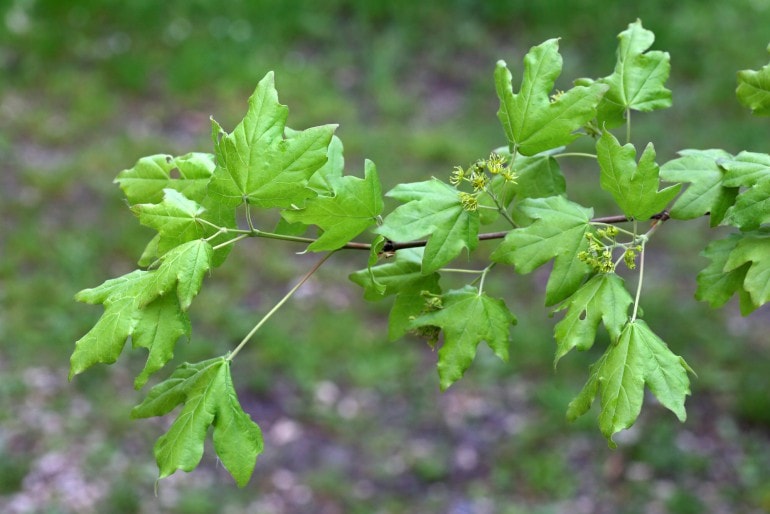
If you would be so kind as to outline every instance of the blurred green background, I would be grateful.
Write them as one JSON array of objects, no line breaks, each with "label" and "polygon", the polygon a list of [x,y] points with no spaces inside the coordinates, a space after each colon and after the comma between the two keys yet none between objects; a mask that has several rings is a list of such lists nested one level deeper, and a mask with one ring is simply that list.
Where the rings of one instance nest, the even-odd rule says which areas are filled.
[{"label": "blurred green background", "polygon": [[[145,154],[211,151],[209,115],[230,131],[244,113],[249,94],[266,71],[274,70],[281,101],[290,107],[289,124],[296,128],[339,122],[349,173],[362,175],[364,157],[375,161],[386,189],[402,182],[447,175],[454,165],[466,165],[504,143],[491,76],[496,59],[505,59],[516,76],[528,47],[559,36],[566,66],[557,86],[566,89],[574,78],[608,76],[614,65],[617,34],[638,18],[658,36],[654,47],[671,53],[674,108],[634,118],[634,143],[655,142],[660,164],[683,148],[770,151],[770,120],[753,118],[734,99],[736,70],[764,66],[770,33],[769,0],[611,2],[596,0],[414,2],[405,0],[307,1],[3,0],[0,7],[0,386],[0,511],[8,513],[456,513],[770,513],[770,349],[767,307],[744,319],[732,303],[717,313],[694,301],[695,275],[707,262],[697,254],[713,236],[705,221],[669,223],[655,235],[642,305],[648,322],[698,372],[684,425],[649,399],[637,426],[618,437],[620,448],[611,452],[595,426],[595,411],[573,425],[564,420],[565,405],[579,391],[595,353],[568,356],[553,372],[552,320],[542,305],[542,274],[522,278],[496,269],[494,286],[518,316],[509,364],[502,364],[484,348],[463,381],[439,394],[433,352],[418,339],[386,342],[387,305],[366,304],[346,275],[366,264],[362,255],[347,255],[329,263],[239,357],[233,369],[243,405],[265,432],[266,448],[249,486],[239,491],[208,450],[200,469],[164,480],[154,495],[156,471],[150,447],[170,420],[131,421],[128,410],[143,397],[130,387],[145,355],[127,353],[115,367],[100,366],[67,383],[68,358],[74,343],[98,318],[100,309],[74,303],[74,293],[132,269],[150,232],[137,224],[111,179]],[[288,243],[250,241],[210,277],[192,309],[193,340],[177,347],[176,362],[206,358],[228,351],[315,260]],[[581,162],[565,164],[571,198],[597,208],[597,215],[615,214],[597,188],[597,171]]]}]

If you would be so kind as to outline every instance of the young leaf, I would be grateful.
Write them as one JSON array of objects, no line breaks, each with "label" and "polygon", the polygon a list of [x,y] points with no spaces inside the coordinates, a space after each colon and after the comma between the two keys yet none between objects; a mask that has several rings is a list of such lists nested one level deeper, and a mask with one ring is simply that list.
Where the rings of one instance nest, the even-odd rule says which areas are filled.
[{"label": "young leaf", "polygon": [[422,293],[440,294],[439,279],[439,273],[423,275],[421,269],[423,249],[400,249],[396,255],[395,261],[371,267],[367,270],[360,270],[350,275],[350,280],[364,288],[364,298],[370,301],[378,300],[389,295],[397,295],[389,316],[389,339],[394,340],[400,338],[410,329],[411,319],[421,314],[425,305],[425,298]]},{"label": "young leaf", "polygon": [[535,220],[531,225],[510,231],[491,256],[492,261],[515,265],[516,272],[524,274],[529,273],[554,258],[554,265],[546,286],[546,305],[553,305],[565,299],[575,292],[590,269],[586,264],[578,259],[577,255],[589,246],[584,234],[591,230],[590,220],[594,210],[583,207],[560,196],[539,199],[526,199],[520,205],[521,211],[527,216]]},{"label": "young leaf", "polygon": [[508,140],[511,152],[518,152],[524,155],[532,155],[570,143],[580,136],[576,131],[595,116],[598,102],[608,86],[597,83],[587,86],[576,86],[565,92],[560,92],[550,98],[556,78],[561,74],[562,58],[558,51],[558,39],[551,39],[531,49],[524,59],[525,70],[519,93],[513,93],[512,76],[504,61],[498,61],[495,72],[495,84],[500,103],[498,115]]},{"label": "young leaf", "polygon": [[468,211],[464,210],[456,188],[436,179],[422,182],[398,185],[386,195],[407,203],[397,208],[385,218],[383,225],[376,231],[392,241],[406,242],[429,236],[423,255],[422,272],[428,274],[437,270],[459,255],[463,248],[473,251],[478,243],[479,216],[477,211]]},{"label": "young leaf", "polygon": [[613,273],[595,275],[572,295],[558,310],[567,309],[567,313],[562,321],[556,324],[554,331],[557,347],[555,364],[574,347],[581,351],[589,349],[593,345],[599,323],[603,322],[613,342],[617,340],[623,327],[628,319],[628,308],[633,302],[632,298],[624,286],[623,281],[619,276]]},{"label": "young leaf", "polygon": [[660,175],[663,180],[670,182],[687,182],[691,183],[684,192],[676,201],[670,210],[671,217],[677,219],[693,219],[710,213],[710,223],[712,227],[718,226],[722,221],[728,208],[733,204],[738,193],[738,187],[728,187],[725,172],[720,165],[723,161],[731,159],[731,155],[721,150],[684,150],[679,152],[680,157],[664,164],[660,169]]},{"label": "young leaf", "polygon": [[144,401],[132,410],[132,418],[143,418],[166,415],[179,405],[184,407],[166,433],[157,440],[154,451],[159,470],[159,478],[168,477],[178,469],[188,472],[193,470],[202,458],[207,431],[212,425],[215,451],[223,465],[232,475],[240,488],[248,483],[263,445],[261,430],[241,408],[232,381],[229,361],[223,356],[194,364],[184,363],[177,368],[169,379],[153,387]]},{"label": "young leaf", "polygon": [[444,341],[438,352],[438,371],[441,389],[445,390],[461,377],[473,361],[479,343],[484,340],[497,356],[506,362],[508,358],[509,327],[518,322],[502,300],[491,298],[471,286],[466,286],[462,289],[450,291],[442,296],[443,308],[420,316],[413,320],[412,327],[437,326],[444,331]]},{"label": "young leaf", "polygon": [[725,304],[736,292],[739,296],[741,313],[746,316],[760,306],[754,304],[749,293],[742,287],[751,263],[747,262],[728,271],[724,270],[732,252],[743,237],[739,234],[732,234],[726,238],[711,242],[701,254],[711,260],[710,264],[698,274],[697,279],[698,286],[695,295],[696,300],[708,302],[712,308],[718,308]]},{"label": "young leaf", "polygon": [[167,188],[164,192],[164,197],[162,202],[155,204],[135,204],[132,209],[137,215],[141,224],[156,229],[159,237],[155,242],[155,249],[156,255],[162,255],[171,249],[188,241],[199,239],[206,233],[206,229],[200,224],[199,219],[204,210],[198,203],[188,199],[176,190]]},{"label": "young leaf", "polygon": [[293,131],[284,138],[285,123],[288,115],[288,109],[279,103],[272,72],[269,72],[259,83],[249,102],[249,108],[245,117],[230,134],[224,133],[219,125],[213,122],[217,163],[216,170],[209,186],[209,194],[228,206],[237,206],[244,202],[263,208],[276,207],[289,208],[293,204],[299,204],[313,193],[305,187],[311,175],[326,162],[328,148],[336,125],[327,125],[308,129],[304,131]]},{"label": "young leaf", "polygon": [[590,369],[590,376],[583,390],[568,407],[568,419],[573,420],[585,413],[591,405],[597,391],[601,399],[601,411],[599,417],[600,429],[612,447],[616,446],[612,438],[614,434],[632,426],[640,413],[646,384],[662,405],[670,410],[683,422],[686,418],[684,403],[686,396],[690,394],[688,372],[693,372],[680,356],[675,355],[661,339],[651,331],[644,321],[638,319],[625,325],[616,344],[611,345],[600,359]]},{"label": "young leaf", "polygon": [[308,246],[308,250],[313,251],[335,250],[343,246],[367,228],[375,223],[383,208],[383,202],[380,183],[374,163],[367,160],[365,166],[365,179],[349,176],[338,178],[329,178],[333,191],[332,195],[310,198],[303,209],[282,211],[282,216],[291,223],[315,224],[324,231],[319,238]]},{"label": "young leaf", "polygon": [[[753,114],[759,116],[765,116],[770,115],[770,65],[765,65],[759,71],[751,70],[743,70],[738,72],[738,85],[736,90],[736,94],[740,103],[752,110]],[[770,51],[770,45],[767,50]]]},{"label": "young leaf", "polygon": [[164,190],[170,188],[180,192],[187,198],[199,202],[206,196],[206,190],[215,168],[214,155],[201,153],[190,153],[176,158],[169,155],[156,155],[145,157],[139,160],[134,167],[120,172],[115,180],[120,186],[127,198],[130,205],[142,203],[158,203],[162,200]]},{"label": "young leaf", "polygon": [[749,294],[754,305],[758,307],[764,304],[770,300],[770,231],[743,233],[731,252],[722,270],[727,273],[741,268],[748,263],[752,263],[746,272],[743,283],[743,287]]},{"label": "young leaf", "polygon": [[655,153],[652,143],[648,144],[640,158],[638,165],[635,160],[636,150],[632,144],[620,145],[616,137],[606,130],[597,142],[597,156],[601,170],[600,183],[602,189],[611,193],[617,204],[629,218],[644,220],[663,210],[681,189],[681,183],[658,191],[659,181],[659,169],[655,161]]},{"label": "young leaf", "polygon": [[142,307],[159,296],[175,288],[181,309],[186,311],[199,291],[202,283],[203,277],[210,269],[213,252],[211,245],[206,241],[198,239],[194,241],[190,241],[171,250],[162,257],[160,266],[157,271],[150,273],[146,276],[147,285],[137,299]]},{"label": "young leaf", "polygon": [[647,51],[654,41],[654,33],[642,27],[641,20],[630,24],[628,29],[618,35],[619,43],[617,54],[617,62],[613,74],[597,81],[610,86],[598,107],[597,119],[600,127],[612,128],[625,122],[625,111],[632,110],[646,112],[671,107],[671,91],[663,87],[670,73],[670,57],[667,52],[655,51]]}]

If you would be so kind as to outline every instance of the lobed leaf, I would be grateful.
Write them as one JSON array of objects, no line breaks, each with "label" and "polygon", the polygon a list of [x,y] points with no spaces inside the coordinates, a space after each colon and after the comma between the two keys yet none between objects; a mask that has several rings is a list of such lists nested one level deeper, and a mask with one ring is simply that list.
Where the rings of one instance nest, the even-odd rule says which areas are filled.
[{"label": "lobed leaf", "polygon": [[738,84],[736,91],[737,97],[741,104],[750,109],[754,115],[761,116],[765,116],[770,115],[770,65],[765,65],[759,70],[745,70],[739,71],[737,76]]},{"label": "lobed leaf", "polygon": [[463,249],[474,250],[478,244],[479,216],[477,211],[464,211],[456,188],[434,178],[428,181],[398,185],[386,195],[406,203],[400,206],[387,216],[377,232],[393,241],[406,242],[428,237],[423,256],[422,271],[425,274],[433,273],[459,255]]},{"label": "lobed leaf", "polygon": [[201,205],[187,198],[176,190],[167,188],[164,192],[163,202],[155,204],[137,204],[132,207],[132,211],[138,216],[140,223],[158,231],[158,238],[153,240],[154,248],[153,255],[162,255],[174,248],[186,242],[204,237],[207,231],[199,221],[204,209]]},{"label": "lobed leaf", "polygon": [[688,372],[692,371],[685,361],[670,350],[664,341],[652,332],[644,321],[639,319],[626,323],[616,344],[611,345],[600,359],[590,368],[589,379],[583,390],[568,406],[568,419],[573,420],[588,411],[596,394],[600,395],[601,409],[599,420],[600,429],[612,447],[617,446],[612,439],[614,434],[632,426],[641,411],[644,395],[644,385],[648,386],[660,403],[673,412],[682,423],[686,418],[684,403],[686,396],[690,394]]},{"label": "lobed leaf", "polygon": [[261,430],[242,409],[233,386],[230,369],[230,361],[222,356],[194,364],[184,363],[177,368],[170,378],[152,388],[143,402],[132,409],[132,418],[144,418],[165,415],[178,406],[184,405],[181,411],[166,433],[157,440],[154,451],[159,470],[159,479],[169,476],[179,469],[188,472],[194,469],[202,458],[205,440],[209,427],[213,425],[213,437],[215,450],[221,462],[241,488],[248,483],[263,445]]},{"label": "lobed leaf", "polygon": [[727,262],[738,243],[742,238],[742,234],[732,234],[726,238],[712,241],[701,254],[711,260],[710,264],[698,274],[697,279],[698,286],[695,295],[696,300],[708,302],[712,308],[722,307],[735,293],[739,295],[741,312],[744,316],[749,314],[758,307],[753,302],[748,292],[742,287],[751,263],[747,262],[739,266],[735,266],[729,271],[725,271]]},{"label": "lobed leaf", "polygon": [[365,179],[353,177],[328,177],[332,190],[332,194],[319,196],[309,199],[303,209],[282,211],[282,216],[291,223],[315,224],[323,230],[319,238],[308,246],[309,251],[322,251],[335,250],[343,246],[366,229],[375,223],[383,208],[383,202],[380,183],[374,163],[367,160],[365,166]]},{"label": "lobed leaf", "polygon": [[557,347],[555,364],[574,347],[581,351],[589,349],[593,345],[599,323],[602,322],[609,333],[612,342],[617,341],[623,327],[628,319],[628,308],[634,302],[619,276],[613,273],[595,275],[578,289],[558,310],[567,309],[565,317],[555,326],[554,331]]},{"label": "lobed leaf", "polygon": [[461,377],[473,361],[479,343],[484,340],[497,356],[506,362],[508,358],[509,327],[518,322],[502,300],[491,298],[471,286],[466,286],[462,289],[449,291],[441,297],[443,306],[440,310],[424,314],[414,319],[411,324],[412,328],[427,326],[437,326],[443,330],[444,340],[438,352],[438,371],[441,389],[445,390]]},{"label": "lobed leaf", "polygon": [[498,113],[512,153],[516,152],[529,156],[570,143],[580,136],[575,132],[596,115],[596,107],[608,86],[597,83],[586,86],[576,86],[565,92],[558,92],[553,98],[549,97],[562,68],[562,58],[558,51],[558,39],[551,39],[530,49],[524,60],[524,73],[519,93],[513,93],[512,76],[504,61],[498,61],[495,72],[495,85],[500,104]]},{"label": "lobed leaf", "polygon": [[641,21],[629,24],[628,29],[618,35],[619,42],[616,65],[612,74],[597,81],[607,85],[608,89],[598,106],[597,120],[600,127],[612,128],[625,122],[626,111],[631,110],[646,112],[671,107],[671,91],[663,87],[670,74],[670,57],[667,52],[657,51],[648,51],[655,39],[653,32],[643,28]]},{"label": "lobed leaf", "polygon": [[584,234],[591,230],[590,220],[594,211],[569,201],[560,195],[547,198],[527,199],[520,203],[520,210],[527,216],[535,220],[530,226],[511,230],[490,257],[494,261],[513,265],[518,273],[527,274],[554,258],[554,264],[546,286],[546,305],[553,305],[567,298],[577,290],[584,278],[591,270],[587,265],[578,259],[577,255],[589,246]]},{"label": "lobed leaf", "polygon": [[209,194],[225,205],[237,206],[245,202],[262,208],[277,207],[288,208],[308,198],[313,193],[306,186],[311,175],[324,165],[327,159],[327,151],[336,125],[327,125],[289,133],[283,138],[288,109],[279,103],[272,71],[260,81],[249,101],[249,108],[244,118],[231,133],[225,133],[217,123],[213,121],[217,166],[209,187]]},{"label": "lobed leaf", "polygon": [[676,200],[670,211],[671,217],[677,219],[693,219],[710,213],[710,223],[712,227],[718,226],[723,220],[728,208],[733,204],[738,193],[738,187],[730,186],[722,163],[729,161],[733,156],[722,150],[684,150],[679,152],[680,157],[664,164],[660,169],[660,175],[663,180],[671,182],[687,182],[691,183]]},{"label": "lobed leaf", "polygon": [[681,188],[681,183],[658,191],[659,183],[659,169],[655,161],[655,153],[652,142],[646,147],[637,165],[635,158],[636,150],[632,144],[620,145],[616,137],[606,130],[597,142],[597,156],[601,170],[600,183],[602,189],[611,193],[617,204],[629,218],[645,220],[662,211],[677,194]]},{"label": "lobed leaf", "polygon": [[120,186],[127,198],[130,205],[161,202],[165,189],[173,189],[183,194],[187,198],[200,202],[206,195],[206,191],[215,168],[214,156],[206,153],[190,153],[176,157],[168,155],[155,155],[142,158],[131,168],[120,172],[115,180]]},{"label": "lobed leaf", "polygon": [[729,273],[736,270],[740,270],[745,265],[750,263],[745,275],[742,286],[749,295],[754,306],[759,307],[770,301],[770,231],[758,231],[749,233],[742,233],[728,256],[723,268],[723,272]]},{"label": "lobed leaf", "polygon": [[[71,359],[69,379],[98,363],[112,364],[117,360],[128,338],[132,338],[133,346],[146,348],[149,352],[147,363],[135,382],[135,387],[142,388],[150,375],[158,370],[173,357],[173,348],[180,335],[189,335],[190,329],[186,312],[193,298],[199,291],[204,274],[210,269],[213,256],[212,248],[206,241],[198,240],[186,243],[168,252],[162,259],[160,267],[156,270],[146,271],[137,270],[121,277],[109,280],[95,288],[83,290],[76,295],[76,300],[92,304],[103,303],[105,308],[104,313],[91,330],[77,341]],[[177,294],[165,294],[173,290]]]}]

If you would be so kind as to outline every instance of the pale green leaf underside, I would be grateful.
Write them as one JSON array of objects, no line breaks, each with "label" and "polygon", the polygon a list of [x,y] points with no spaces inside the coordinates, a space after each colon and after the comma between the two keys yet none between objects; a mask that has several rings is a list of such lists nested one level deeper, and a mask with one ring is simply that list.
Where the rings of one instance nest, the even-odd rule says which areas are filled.
[{"label": "pale green leaf underside", "polygon": [[587,86],[577,86],[550,99],[556,78],[561,74],[562,58],[558,51],[558,39],[552,39],[530,49],[524,60],[524,73],[519,93],[513,93],[512,76],[504,61],[498,61],[495,72],[495,85],[500,104],[498,115],[511,149],[525,155],[532,155],[570,143],[580,136],[576,131],[595,116],[597,105],[607,86],[596,83]]},{"label": "pale green leaf underside", "polygon": [[433,179],[424,182],[401,184],[392,189],[387,195],[406,203],[397,208],[385,218],[383,225],[376,230],[388,239],[398,242],[414,241],[424,237],[428,237],[423,256],[422,271],[425,275],[434,272],[455,258],[465,249],[471,251],[475,249],[478,243],[479,218],[478,213],[464,210],[459,198],[457,189],[437,179]]},{"label": "pale green leaf underside", "polygon": [[198,220],[205,210],[198,203],[188,199],[181,193],[173,189],[166,188],[164,192],[163,202],[155,204],[136,204],[131,208],[138,216],[140,223],[158,231],[159,237],[155,242],[155,253],[161,256],[171,249],[189,241],[203,237],[207,233],[205,228]]},{"label": "pale green leaf underside", "polygon": [[109,280],[95,288],[83,290],[76,295],[76,300],[94,304],[104,303],[105,311],[92,329],[77,342],[71,358],[70,379],[95,364],[116,362],[128,337],[132,338],[134,347],[142,347],[150,350],[146,366],[135,382],[137,388],[143,386],[150,374],[161,368],[173,355],[173,348],[180,335],[189,335],[189,321],[185,313],[200,289],[203,277],[210,268],[213,255],[212,247],[204,240],[195,240],[175,248],[163,256],[159,268],[151,271],[137,270],[121,277]]},{"label": "pale green leaf underside", "polygon": [[375,166],[371,161],[365,161],[365,179],[350,176],[328,179],[332,189],[332,194],[314,197],[308,200],[303,209],[282,211],[282,216],[291,223],[315,224],[324,232],[307,248],[311,251],[324,251],[335,250],[343,246],[366,229],[375,223],[383,208],[383,202],[380,183]]},{"label": "pale green leaf underside", "polygon": [[263,441],[260,429],[242,409],[238,401],[230,373],[230,362],[225,358],[220,357],[194,364],[185,363],[178,367],[170,378],[152,388],[143,402],[132,410],[132,418],[144,418],[165,415],[180,405],[184,406],[167,432],[159,438],[154,448],[160,479],[169,476],[179,469],[188,472],[196,467],[203,455],[204,443],[209,427],[213,426],[213,438],[215,450],[224,467],[229,471],[241,488],[248,483],[256,463],[257,456],[263,451]]},{"label": "pale green leaf underside", "polygon": [[516,323],[516,319],[502,300],[490,298],[470,285],[460,290],[450,291],[442,296],[443,309],[418,316],[412,323],[412,327],[437,326],[443,330],[444,336],[443,342],[438,352],[438,362],[437,366],[441,389],[445,390],[461,377],[472,363],[478,346],[481,341],[486,341],[488,345],[501,360],[508,360],[508,347],[510,326]]},{"label": "pale green leaf underside", "polygon": [[690,394],[688,372],[690,368],[682,358],[674,354],[662,340],[650,330],[644,321],[638,319],[625,325],[616,344],[611,345],[600,359],[589,370],[590,375],[585,387],[568,408],[568,418],[574,420],[589,409],[596,394],[600,395],[601,411],[599,417],[599,426],[611,446],[616,446],[612,439],[614,434],[632,426],[641,411],[644,395],[644,385],[648,387],[661,404],[673,412],[681,422],[687,419],[684,404],[686,396]]},{"label": "pale green leaf underside", "polygon": [[554,258],[554,265],[546,286],[546,305],[553,305],[565,299],[575,292],[586,275],[590,272],[590,268],[576,257],[589,246],[584,234],[591,229],[590,220],[593,214],[592,209],[585,208],[560,196],[545,198],[524,200],[520,205],[521,211],[535,221],[529,226],[510,231],[490,257],[494,261],[513,265],[518,273],[527,274]]},{"label": "pale green leaf underside", "polygon": [[732,158],[730,154],[721,150],[684,150],[679,152],[680,157],[664,164],[660,169],[660,177],[664,180],[670,182],[690,182],[686,189],[676,200],[670,211],[671,217],[675,219],[693,219],[710,213],[710,223],[712,227],[719,225],[724,218],[726,211],[734,202],[738,192],[737,187],[728,187],[727,180],[727,175],[720,163]]}]

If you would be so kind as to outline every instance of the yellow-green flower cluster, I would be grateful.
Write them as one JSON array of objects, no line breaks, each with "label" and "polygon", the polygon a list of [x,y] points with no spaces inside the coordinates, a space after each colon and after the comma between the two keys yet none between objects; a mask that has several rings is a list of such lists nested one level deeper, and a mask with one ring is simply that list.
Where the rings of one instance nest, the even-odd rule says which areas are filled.
[{"label": "yellow-green flower cluster", "polygon": [[481,159],[476,161],[466,169],[459,166],[454,167],[449,179],[450,184],[458,186],[465,182],[469,183],[473,189],[473,193],[460,192],[458,194],[463,207],[467,211],[475,211],[478,207],[478,196],[486,190],[493,176],[502,176],[505,181],[515,183],[517,176],[515,172],[506,166],[507,160],[505,156],[493,152],[487,159]]},{"label": "yellow-green flower cluster", "polygon": [[[619,232],[617,228],[612,226],[596,230],[596,234],[589,232],[584,235],[588,241],[588,250],[578,253],[578,259],[584,262],[593,268],[596,272],[605,273],[610,273],[615,271],[615,263],[613,260],[613,250],[618,247],[625,248],[623,255],[623,260],[627,268],[633,270],[636,266],[635,260],[638,253],[642,251],[642,246],[638,245],[631,247],[626,244],[618,244],[615,239]],[[605,240],[608,244],[605,244],[599,240]]]}]

